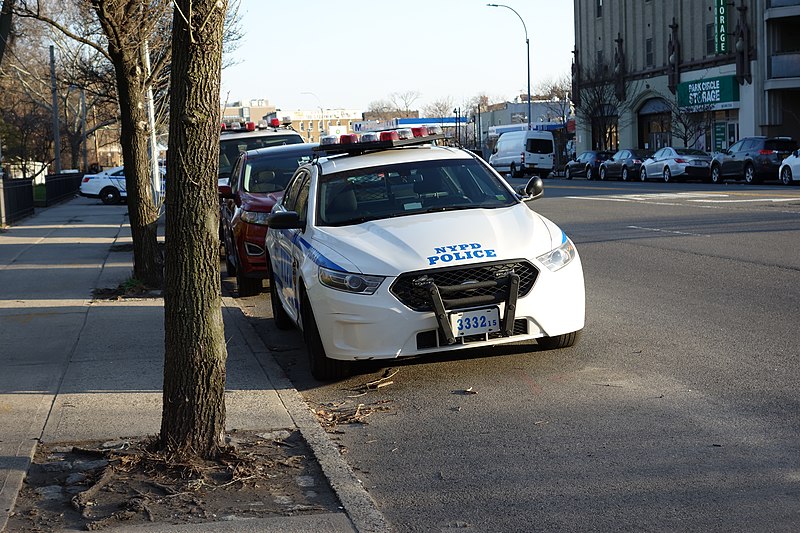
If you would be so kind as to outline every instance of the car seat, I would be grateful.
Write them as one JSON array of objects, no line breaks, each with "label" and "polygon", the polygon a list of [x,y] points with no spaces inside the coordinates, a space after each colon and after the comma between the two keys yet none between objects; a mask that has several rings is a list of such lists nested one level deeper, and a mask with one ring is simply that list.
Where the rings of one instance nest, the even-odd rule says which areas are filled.
[{"label": "car seat", "polygon": [[430,175],[418,174],[417,181],[414,182],[414,192],[418,194],[420,201],[427,206],[444,205],[449,204],[451,200],[447,196],[449,194],[441,176],[437,174]]},{"label": "car seat", "polygon": [[275,172],[270,170],[263,170],[254,174],[251,178],[248,187],[249,192],[260,193],[265,193],[274,192],[276,188],[275,181]]},{"label": "car seat", "polygon": [[357,212],[358,204],[355,192],[352,186],[348,186],[333,194],[326,208],[324,217],[325,222],[332,224],[353,218]]}]

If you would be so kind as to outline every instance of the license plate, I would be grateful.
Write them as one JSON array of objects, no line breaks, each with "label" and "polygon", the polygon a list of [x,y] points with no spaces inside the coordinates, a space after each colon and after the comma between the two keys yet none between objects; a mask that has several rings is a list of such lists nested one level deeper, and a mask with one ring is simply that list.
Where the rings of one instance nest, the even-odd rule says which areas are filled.
[{"label": "license plate", "polygon": [[499,309],[495,307],[455,312],[450,314],[450,321],[453,334],[457,337],[485,334],[495,332],[500,330],[500,324]]}]

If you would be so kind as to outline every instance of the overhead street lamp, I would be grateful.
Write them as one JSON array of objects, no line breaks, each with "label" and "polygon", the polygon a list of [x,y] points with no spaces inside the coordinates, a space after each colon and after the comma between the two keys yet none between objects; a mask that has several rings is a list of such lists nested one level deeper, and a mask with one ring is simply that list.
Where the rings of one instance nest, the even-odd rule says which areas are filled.
[{"label": "overhead street lamp", "polygon": [[511,10],[519,19],[522,22],[525,34],[525,38],[527,53],[527,100],[528,104],[527,115],[528,130],[531,130],[531,102],[530,81],[531,77],[530,70],[530,48],[528,35],[526,26],[524,21],[518,12],[510,6],[501,4],[493,4],[485,4],[489,7],[502,7]]}]

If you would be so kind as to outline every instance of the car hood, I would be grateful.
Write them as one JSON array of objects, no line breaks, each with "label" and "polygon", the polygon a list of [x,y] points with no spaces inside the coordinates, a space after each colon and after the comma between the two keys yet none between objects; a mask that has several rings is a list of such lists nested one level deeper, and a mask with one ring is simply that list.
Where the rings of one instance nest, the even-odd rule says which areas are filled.
[{"label": "car hood", "polygon": [[352,226],[316,228],[310,246],[316,250],[312,255],[319,264],[339,270],[386,276],[395,276],[404,272],[458,266],[467,264],[525,258],[532,259],[551,250],[566,241],[567,237],[554,223],[529,209],[524,203],[512,207],[497,209],[475,209],[412,215],[364,223]]},{"label": "car hood", "polygon": [[270,213],[273,207],[283,196],[283,191],[262,194],[258,193],[251,193],[240,191],[239,196],[242,209],[249,211]]}]

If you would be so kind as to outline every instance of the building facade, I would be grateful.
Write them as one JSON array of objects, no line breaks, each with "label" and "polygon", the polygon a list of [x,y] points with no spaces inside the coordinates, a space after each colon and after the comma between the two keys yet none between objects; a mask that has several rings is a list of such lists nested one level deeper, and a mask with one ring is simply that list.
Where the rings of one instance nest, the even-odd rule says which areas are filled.
[{"label": "building facade", "polygon": [[362,110],[337,108],[333,109],[314,108],[316,109],[276,110],[265,118],[277,118],[298,132],[309,142],[318,142],[321,136],[330,134],[337,135],[353,132],[353,123],[362,119]]},{"label": "building facade", "polygon": [[575,40],[572,99],[576,109],[576,141],[578,151],[590,149],[646,148],[657,149],[665,145],[690,146],[713,152],[727,147],[742,137],[757,135],[800,137],[800,0],[575,0]]}]

